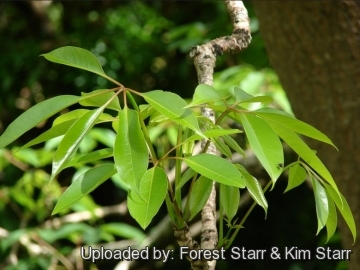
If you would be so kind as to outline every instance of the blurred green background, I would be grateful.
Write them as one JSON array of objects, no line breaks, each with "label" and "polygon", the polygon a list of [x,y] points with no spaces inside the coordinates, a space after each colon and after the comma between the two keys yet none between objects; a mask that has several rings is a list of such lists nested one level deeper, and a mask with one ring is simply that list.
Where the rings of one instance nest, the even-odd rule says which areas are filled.
[{"label": "blurred green background", "polygon": [[[185,98],[190,98],[197,84],[197,74],[188,53],[191,47],[219,36],[230,34],[233,29],[222,1],[114,1],[44,2],[38,1],[0,2],[0,31],[1,35],[0,78],[0,135],[18,115],[37,103],[54,96],[67,94],[78,95],[85,92],[112,87],[111,83],[93,74],[48,62],[39,55],[62,46],[77,46],[88,50],[97,56],[106,73],[128,87],[142,92],[157,89],[175,92]],[[158,229],[158,223],[166,213],[165,207],[144,233],[126,211],[119,211],[126,195],[118,179],[109,180],[68,210],[54,217],[50,216],[57,199],[74,178],[89,167],[84,166],[66,170],[52,183],[48,185],[52,156],[56,147],[56,142],[50,142],[14,153],[18,148],[51,126],[51,121],[47,121],[27,133],[6,149],[0,149],[0,269],[69,269],[70,265],[76,269],[113,269],[118,262],[101,262],[96,265],[81,261],[73,255],[74,249],[84,245],[119,243],[125,244],[143,240],[153,230]],[[324,244],[326,238],[323,231],[316,237],[316,215],[312,191],[306,185],[283,195],[286,185],[286,175],[275,189],[267,194],[270,207],[266,221],[261,207],[256,207],[233,245],[250,249],[267,249],[270,253],[271,247],[296,247],[313,251],[316,247]],[[258,30],[258,24],[250,3],[245,1],[251,20],[252,42],[249,48],[239,55],[224,55],[217,60],[214,88],[228,88],[239,86],[249,93],[271,95],[276,101],[275,106],[291,113],[291,109],[276,75],[269,65],[265,49]],[[314,269],[347,269],[345,262],[327,261],[272,261],[235,261],[229,260],[218,262],[218,269],[287,269],[291,270]],[[83,153],[110,146],[115,134],[106,128],[98,128],[87,137],[79,150]],[[189,269],[189,262],[176,259],[166,264],[150,262],[137,264],[136,269]],[[177,244],[171,238],[159,243],[161,248],[176,248]],[[328,245],[333,248],[340,248],[339,234],[335,234]],[[78,220],[70,218],[83,211],[91,215]],[[247,209],[246,204],[239,213],[240,219]],[[100,210],[106,211],[105,217],[98,218]],[[294,157],[290,153],[287,158],[289,163]],[[163,138],[159,137],[158,144],[164,143]]]}]

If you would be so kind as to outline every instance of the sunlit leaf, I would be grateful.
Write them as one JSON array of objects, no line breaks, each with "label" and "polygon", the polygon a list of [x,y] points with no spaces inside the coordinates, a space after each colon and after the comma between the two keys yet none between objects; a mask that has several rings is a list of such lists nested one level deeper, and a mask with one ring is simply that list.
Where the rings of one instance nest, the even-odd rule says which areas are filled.
[{"label": "sunlit leaf", "polygon": [[340,194],[340,199],[338,195],[339,194],[337,190],[336,190],[331,186],[325,183],[324,184],[324,185],[331,197],[334,201],[338,209],[342,215],[350,230],[352,234],[355,244],[356,237],[357,235],[355,222],[350,208],[346,200],[342,194]]},{"label": "sunlit leaf", "polygon": [[105,164],[91,169],[80,175],[66,190],[59,199],[51,215],[53,215],[69,207],[84,196],[92,191],[105,181],[111,177],[116,171],[114,164]]},{"label": "sunlit leaf", "polygon": [[136,193],[139,187],[140,181],[147,169],[149,160],[148,151],[144,136],[140,126],[139,115],[137,111],[126,108],[119,112],[119,127],[115,142],[114,151],[114,158],[117,170],[122,180],[132,189],[133,189]]},{"label": "sunlit leaf", "polygon": [[[92,92],[88,93],[81,93],[81,95],[85,97],[91,95],[92,97],[80,101],[80,105],[85,106],[101,107],[102,106],[115,95],[113,92],[106,92],[108,90],[106,89],[102,90],[96,90]],[[118,98],[113,98],[111,102],[108,104],[106,108],[117,111],[120,111],[121,109],[120,105],[119,100]],[[93,96],[94,94],[98,94],[100,95]],[[105,92],[104,93],[100,94],[101,92]]]},{"label": "sunlit leaf", "polygon": [[0,138],[0,149],[6,146],[18,138],[26,132],[35,126],[56,113],[69,106],[78,102],[81,98],[81,97],[69,95],[65,95],[61,96],[58,96],[44,101],[35,105],[27,110],[14,120],[7,128]]},{"label": "sunlit leaf", "polygon": [[102,112],[104,108],[100,108],[94,111],[90,111],[82,116],[77,120],[74,123],[69,129],[60,143],[54,156],[53,164],[52,169],[51,180],[61,171],[75,154],[81,142],[84,137],[94,125],[97,119]]},{"label": "sunlit leaf", "polygon": [[335,182],[332,177],[330,173],[325,166],[312,150],[308,146],[298,135],[284,126],[273,121],[269,119],[268,123],[271,127],[290,147],[308,164],[320,175],[333,187],[340,196],[340,193]]},{"label": "sunlit leaf", "polygon": [[176,189],[179,189],[183,187],[183,185],[187,183],[196,173],[193,169],[189,168],[183,173],[180,180],[176,187]]},{"label": "sunlit leaf", "polygon": [[215,90],[212,86],[205,84],[199,84],[196,88],[194,94],[192,102],[188,105],[184,107],[186,108],[191,107],[197,105],[206,103],[221,99],[224,99],[230,96],[229,92],[221,91],[222,92]]},{"label": "sunlit leaf", "polygon": [[[32,146],[43,142],[47,142],[50,140],[63,135],[66,133],[76,120],[90,110],[82,110],[85,112],[75,117],[74,116],[78,114],[70,116],[68,114],[64,114],[64,116],[67,115],[68,117],[64,118],[57,118],[56,120],[60,119],[56,124],[56,126],[54,122],[52,127],[48,130],[44,132],[40,135],[23,146],[22,145],[21,149],[27,148]],[[115,139],[115,135],[113,138],[107,138],[107,140],[97,140],[109,147],[113,147],[113,143]],[[110,115],[103,113],[102,112],[95,123],[98,123],[102,121],[112,119]],[[95,128],[89,131],[89,136],[94,137],[93,135],[98,129]],[[62,121],[68,118],[72,120],[68,120],[64,122]],[[112,132],[108,129],[106,133]]]},{"label": "sunlit leaf", "polygon": [[32,146],[49,140],[65,134],[73,124],[76,120],[77,119],[73,119],[54,126],[40,135],[23,146],[22,145],[21,149],[24,149]]},{"label": "sunlit leaf", "polygon": [[236,87],[234,89],[235,99],[236,97],[236,103],[240,103],[238,104],[245,103],[252,103],[256,102],[267,103],[272,103],[273,101],[273,99],[269,96],[257,96],[255,97],[249,94],[240,88]]},{"label": "sunlit leaf", "polygon": [[44,57],[48,60],[55,63],[62,64],[81,69],[89,71],[104,77],[107,77],[103,70],[99,61],[92,53],[84,49],[76,47],[70,46],[65,46],[67,47],[62,47],[45,54],[40,55]]},{"label": "sunlit leaf", "polygon": [[238,209],[240,200],[240,193],[238,188],[232,186],[220,184],[220,201],[225,213],[229,220],[230,221],[232,220],[236,213]]},{"label": "sunlit leaf", "polygon": [[165,92],[161,90],[155,90],[142,94],[146,101],[153,107],[158,111],[166,116],[170,119],[175,122],[191,129],[204,138],[205,138],[201,131],[197,120],[195,116],[189,108],[184,108],[187,104],[181,97],[173,93],[169,92]]},{"label": "sunlit leaf", "polygon": [[231,159],[232,155],[232,153],[230,149],[220,138],[214,137],[210,139],[211,140],[215,146],[217,150],[218,150],[225,156],[230,159]]},{"label": "sunlit leaf", "polygon": [[329,213],[328,218],[326,222],[327,236],[327,241],[325,242],[328,242],[335,232],[337,227],[337,214],[335,204],[330,195],[328,191],[325,189],[327,195],[329,208]]},{"label": "sunlit leaf", "polygon": [[241,172],[244,177],[244,180],[247,188],[251,196],[257,204],[264,208],[266,215],[268,208],[268,204],[264,194],[261,186],[257,179],[248,173],[244,167],[239,164],[236,164],[236,166]]},{"label": "sunlit leaf", "polygon": [[294,165],[290,167],[289,172],[289,178],[287,187],[284,193],[300,185],[305,181],[306,177],[306,172],[304,168],[297,163],[297,164]]},{"label": "sunlit leaf", "polygon": [[86,113],[90,111],[91,110],[85,109],[76,109],[78,110],[73,110],[66,113],[62,114],[56,118],[53,122],[53,127],[63,123],[66,122],[73,120],[73,122],[77,119],[82,116]]},{"label": "sunlit leaf", "polygon": [[324,188],[317,180],[312,177],[313,191],[314,191],[315,199],[316,211],[318,224],[317,235],[321,229],[325,226],[328,218],[329,212],[329,205],[328,200],[325,189]]},{"label": "sunlit leaf", "polygon": [[149,225],[152,219],[157,213],[165,198],[167,190],[167,177],[165,171],[161,168],[155,167],[146,171],[141,181],[139,192],[141,197],[131,190],[128,195],[128,205],[129,211],[132,217],[138,222],[140,226],[144,229]]},{"label": "sunlit leaf", "polygon": [[236,102],[239,102],[247,100],[254,98],[254,96],[249,94],[240,88],[239,87],[235,87],[234,89],[234,93],[236,100]]},{"label": "sunlit leaf", "polygon": [[71,160],[66,166],[67,167],[77,166],[92,162],[107,158],[112,156],[113,154],[113,149],[111,148],[106,148],[104,149],[98,150],[91,153],[83,154],[76,157]]},{"label": "sunlit leaf", "polygon": [[203,176],[200,176],[196,181],[192,189],[189,201],[189,206],[191,215],[189,220],[193,219],[196,215],[199,211],[200,212],[206,203],[210,195],[212,189],[213,183],[211,180]]},{"label": "sunlit leaf", "polygon": [[250,114],[241,114],[240,117],[246,134],[250,144],[255,154],[270,176],[273,182],[273,187],[276,181],[281,174],[283,170],[277,165],[284,163],[283,149],[279,138],[269,125],[264,121],[258,117]]},{"label": "sunlit leaf", "polygon": [[310,125],[291,116],[283,113],[279,114],[277,110],[270,108],[263,108],[253,112],[264,119],[268,119],[277,123],[293,131],[306,136],[314,139],[331,145],[337,149],[331,140],[324,134],[315,128]]},{"label": "sunlit leaf", "polygon": [[241,174],[232,163],[220,157],[214,155],[208,154],[200,154],[198,155],[184,158],[185,163],[191,168],[195,171],[204,176],[214,181],[224,184],[241,188],[245,187],[244,177]]}]

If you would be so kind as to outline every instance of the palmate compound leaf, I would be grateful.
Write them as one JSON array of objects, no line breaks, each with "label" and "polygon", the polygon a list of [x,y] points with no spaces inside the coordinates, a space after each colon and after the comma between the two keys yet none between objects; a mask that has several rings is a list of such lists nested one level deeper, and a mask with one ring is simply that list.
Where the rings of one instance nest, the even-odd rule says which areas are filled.
[{"label": "palmate compound leaf", "polygon": [[84,137],[94,125],[97,119],[102,112],[104,108],[104,106],[96,110],[88,112],[75,121],[73,125],[69,129],[60,143],[55,153],[52,166],[52,172],[50,181],[54,179],[54,178],[66,165],[75,154],[81,142]]},{"label": "palmate compound leaf", "polygon": [[82,99],[78,96],[68,95],[62,95],[49,99],[37,104],[29,109],[23,113],[10,124],[0,138],[0,149],[6,146],[17,139],[26,132],[40,123],[51,116],[65,108],[78,102]]},{"label": "palmate compound leaf", "polygon": [[122,111],[119,112],[119,126],[115,141],[114,152],[114,158],[117,170],[121,178],[133,191],[137,193],[140,185],[140,181],[142,178],[148,167],[149,157],[146,143],[140,124],[139,115],[137,111],[125,107]]},{"label": "palmate compound leaf", "polygon": [[202,175],[214,181],[227,185],[234,186],[240,188],[244,188],[245,186],[244,178],[237,168],[230,162],[220,157],[214,155],[208,154],[200,154],[184,158],[184,162],[192,169]]},{"label": "palmate compound leaf", "polygon": [[340,199],[340,193],[335,182],[332,177],[330,173],[325,166],[312,150],[308,146],[298,135],[288,128],[281,124],[268,119],[267,122],[271,127],[290,147],[308,164],[321,176],[335,189]]},{"label": "palmate compound leaf", "polygon": [[66,65],[77,68],[92,72],[101,76],[107,78],[107,75],[105,74],[99,61],[92,53],[84,49],[76,47],[70,46],[65,46],[67,47],[62,47],[54,50],[48,53],[40,55],[48,60],[55,63]]},{"label": "palmate compound leaf", "polygon": [[331,198],[335,203],[338,209],[342,215],[350,230],[352,234],[355,244],[356,237],[357,235],[355,222],[350,208],[346,200],[343,195],[336,190],[330,185],[324,182],[324,186]]},{"label": "palmate compound leaf", "polygon": [[116,170],[114,164],[104,164],[90,169],[76,178],[74,182],[69,186],[59,199],[51,215],[53,215],[69,207],[79,200],[84,196],[92,191],[109,178],[116,173]]},{"label": "palmate compound leaf", "polygon": [[193,187],[190,195],[189,204],[190,211],[191,215],[189,220],[193,219],[196,215],[196,214],[200,212],[206,203],[210,195],[212,189],[213,183],[214,182],[204,176],[200,176],[196,181]]},{"label": "palmate compound leaf", "polygon": [[258,117],[251,114],[240,114],[241,120],[247,137],[251,147],[262,165],[264,166],[264,168],[270,176],[273,182],[273,188],[276,182],[282,171],[278,164],[283,164],[284,162],[283,150],[282,145],[278,136],[273,130],[265,121]]},{"label": "palmate compound leaf", "polygon": [[325,189],[317,180],[312,177],[312,182],[315,199],[316,211],[318,224],[317,235],[321,229],[325,226],[329,215],[329,205],[328,200]]},{"label": "palmate compound leaf", "polygon": [[142,94],[144,98],[151,106],[171,120],[175,122],[191,129],[201,136],[201,137],[206,139],[206,137],[201,131],[199,126],[198,121],[192,111],[188,108],[184,108],[187,104],[181,97],[173,93],[160,90],[155,90]]},{"label": "palmate compound leaf", "polygon": [[300,185],[305,181],[306,177],[306,172],[304,168],[297,163],[290,167],[289,172],[289,178],[287,187],[284,193]]},{"label": "palmate compound leaf", "polygon": [[154,167],[146,171],[141,180],[139,191],[140,196],[136,194],[136,192],[129,190],[127,203],[131,216],[138,222],[140,226],[144,229],[149,225],[152,219],[157,213],[165,198],[167,190],[167,185],[168,185],[166,173],[163,169],[158,167]]},{"label": "palmate compound leaf", "polygon": [[228,218],[230,222],[236,214],[237,211],[239,206],[240,198],[240,193],[238,188],[232,186],[220,184],[220,202],[222,207],[223,207],[225,214]]}]

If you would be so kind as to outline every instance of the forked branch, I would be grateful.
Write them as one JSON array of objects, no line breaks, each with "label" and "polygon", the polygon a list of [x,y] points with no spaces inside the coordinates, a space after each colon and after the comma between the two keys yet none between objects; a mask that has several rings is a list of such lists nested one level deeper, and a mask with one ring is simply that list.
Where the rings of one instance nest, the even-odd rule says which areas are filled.
[{"label": "forked branch", "polygon": [[[242,1],[236,1],[224,0],[226,6],[231,18],[233,25],[233,33],[229,36],[221,37],[199,46],[193,47],[190,52],[190,57],[193,58],[198,77],[198,83],[212,85],[213,83],[213,74],[216,62],[216,57],[228,52],[233,53],[237,53],[243,50],[250,44],[251,36],[248,13]],[[217,246],[218,236],[216,224],[216,193],[215,184],[213,185],[212,191],[208,200],[202,211],[202,223],[201,244],[200,246],[193,240],[188,228],[179,229],[175,228],[175,236],[180,246],[187,246],[193,249],[215,249]],[[216,261],[191,261],[192,269],[215,269]],[[203,108],[202,115],[215,122],[215,112],[209,108]],[[211,144],[208,148],[207,153],[216,154],[216,147]]]}]

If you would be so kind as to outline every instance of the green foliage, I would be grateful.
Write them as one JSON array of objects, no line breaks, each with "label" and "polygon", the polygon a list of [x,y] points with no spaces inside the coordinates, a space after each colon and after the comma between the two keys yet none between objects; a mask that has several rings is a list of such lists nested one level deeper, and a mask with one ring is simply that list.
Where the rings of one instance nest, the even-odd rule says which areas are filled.
[{"label": "green foliage", "polygon": [[107,165],[101,165],[88,170],[84,173],[79,176],[76,179],[62,195],[59,199],[52,213],[55,214],[67,208],[79,200],[87,194],[88,194],[105,181],[115,174],[116,172],[115,168],[113,164],[109,164]]},{"label": "green foliage", "polygon": [[[280,174],[289,169],[289,182],[286,192],[301,184],[307,175],[311,179],[314,190],[318,228],[317,233],[326,226],[329,239],[334,233],[337,222],[335,204],[343,216],[355,240],[356,234],[354,220],[346,200],[340,193],[330,173],[313,151],[300,138],[300,134],[334,146],[330,139],[316,129],[286,113],[271,108],[251,109],[253,103],[270,103],[274,100],[268,96],[253,96],[239,88],[219,90],[208,85],[199,85],[190,104],[174,93],[157,90],[141,93],[128,88],[106,75],[95,56],[86,50],[74,47],[64,47],[43,55],[47,60],[92,72],[101,76],[116,84],[116,88],[107,90],[98,90],[78,96],[59,96],[40,103],[25,112],[7,128],[0,138],[0,146],[3,148],[30,129],[61,110],[77,103],[83,106],[95,107],[95,109],[72,111],[55,119],[53,127],[26,145],[26,147],[63,135],[53,156],[52,167],[52,175],[45,178],[52,180],[64,169],[73,166],[85,170],[70,185],[58,200],[51,214],[64,212],[75,203],[85,203],[88,194],[109,178],[117,177],[117,183],[126,187],[128,208],[131,215],[143,229],[147,228],[165,200],[170,217],[177,227],[182,227],[184,223],[194,218],[204,205],[211,191],[213,181],[220,183],[220,204],[228,220],[230,231],[236,231],[219,242],[225,244],[232,241],[243,224],[231,224],[231,220],[235,217],[240,198],[239,188],[248,190],[255,202],[267,212],[268,204],[260,184],[244,167],[220,156],[205,153],[210,141],[214,143],[223,155],[231,158],[234,151],[245,157],[245,151],[230,135],[242,133],[242,130],[225,127],[230,123],[243,128],[243,133],[254,153],[270,177],[273,189]],[[116,132],[108,148],[81,154],[77,153],[82,143],[92,136],[104,141],[113,136],[102,132],[94,126],[104,121],[111,123]],[[284,167],[283,147],[280,138],[299,155],[299,161]],[[138,231],[128,228],[124,235],[113,226],[105,227],[108,232],[98,238],[110,238],[109,234],[121,235],[127,237],[143,237]],[[152,127],[158,134],[167,130],[173,130],[174,137],[166,148],[161,142],[154,147],[155,141],[160,139],[160,135],[149,135]],[[207,106],[219,114],[215,125],[197,114],[197,108]],[[192,144],[204,139],[208,142],[200,154],[193,155]],[[165,171],[175,159],[175,185],[168,177]],[[76,242],[77,233],[84,228],[73,227],[63,234]],[[148,104],[139,108],[133,96],[143,97]],[[186,183],[191,179],[190,188],[186,198],[182,193]],[[20,231],[10,239],[16,241],[26,232]],[[24,206],[35,206],[37,201],[23,201]],[[95,167],[82,167],[85,163],[100,162]],[[48,231],[43,231],[41,236],[51,242]],[[104,110],[116,111],[118,115],[114,116],[104,113]],[[186,200],[186,210],[182,211],[182,200]],[[185,165],[190,168],[183,173],[180,168]],[[123,96],[123,105],[119,103],[118,95]],[[20,203],[22,199],[17,194],[12,194]],[[35,154],[30,151],[26,154],[31,157]],[[5,248],[12,244],[8,239]],[[101,162],[106,158],[111,158],[111,161]],[[153,127],[163,127],[157,131]],[[97,231],[89,230],[95,235]],[[36,163],[36,167],[44,163]],[[94,147],[84,148],[88,150]]]}]

